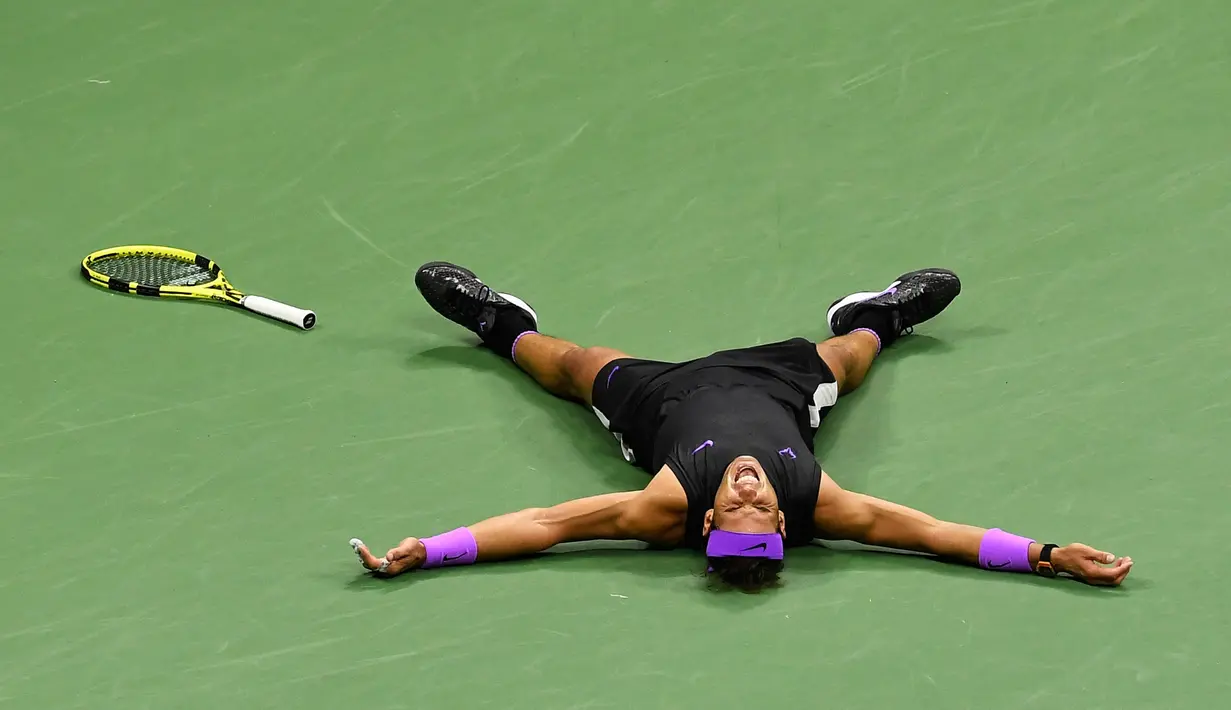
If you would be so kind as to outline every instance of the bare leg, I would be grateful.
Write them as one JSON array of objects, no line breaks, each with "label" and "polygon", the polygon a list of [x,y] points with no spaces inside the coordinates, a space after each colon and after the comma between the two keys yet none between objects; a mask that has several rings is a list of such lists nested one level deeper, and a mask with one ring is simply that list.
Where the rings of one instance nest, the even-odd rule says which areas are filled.
[{"label": "bare leg", "polygon": [[843,336],[832,338],[816,345],[818,353],[828,366],[837,380],[840,394],[845,395],[857,388],[863,381],[877,354],[879,344],[876,337],[869,332],[860,330]]},{"label": "bare leg", "polygon": [[612,360],[631,357],[621,351],[603,347],[583,347],[568,341],[536,333],[528,333],[518,340],[514,352],[516,364],[533,378],[545,389],[558,396],[592,405],[592,385],[600,370]]},{"label": "bare leg", "polygon": [[[632,357],[621,351],[604,347],[583,347],[569,341],[537,333],[524,335],[518,342],[515,353],[516,364],[545,389],[560,397],[592,405],[592,385],[600,370],[613,360]],[[863,381],[877,354],[878,342],[874,336],[864,331],[858,331],[847,335],[833,338],[817,344],[817,351],[835,376],[841,394],[845,395],[856,389]]]}]

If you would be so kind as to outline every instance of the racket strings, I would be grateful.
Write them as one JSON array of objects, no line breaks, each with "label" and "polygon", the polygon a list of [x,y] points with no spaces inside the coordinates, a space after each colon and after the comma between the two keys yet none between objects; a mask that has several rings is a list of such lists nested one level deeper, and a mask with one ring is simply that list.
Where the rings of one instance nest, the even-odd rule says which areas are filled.
[{"label": "racket strings", "polygon": [[215,277],[211,271],[195,263],[165,256],[142,254],[130,254],[110,257],[93,262],[90,266],[98,273],[127,282],[151,286],[180,286],[184,287],[201,285],[213,281]]}]

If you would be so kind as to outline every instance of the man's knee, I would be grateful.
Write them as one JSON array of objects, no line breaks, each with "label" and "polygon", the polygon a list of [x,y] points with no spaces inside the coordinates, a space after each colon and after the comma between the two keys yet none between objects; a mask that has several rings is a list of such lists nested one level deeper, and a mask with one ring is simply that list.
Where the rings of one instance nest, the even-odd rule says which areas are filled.
[{"label": "man's knee", "polygon": [[562,366],[568,375],[574,395],[579,399],[590,402],[593,383],[599,372],[610,362],[628,356],[621,352],[610,348],[598,347],[579,347],[567,351],[562,358]]},{"label": "man's knee", "polygon": [[587,357],[587,352],[590,348],[579,346],[571,348],[561,355],[560,362],[560,368],[572,378],[583,368]]},{"label": "man's knee", "polygon": [[827,340],[817,345],[817,351],[835,377],[842,393],[847,393],[861,384],[868,370],[879,351],[879,341],[867,332],[856,332]]},{"label": "man's knee", "polygon": [[841,372],[845,372],[854,355],[839,339],[834,338],[817,344],[817,353],[835,375],[841,377]]}]

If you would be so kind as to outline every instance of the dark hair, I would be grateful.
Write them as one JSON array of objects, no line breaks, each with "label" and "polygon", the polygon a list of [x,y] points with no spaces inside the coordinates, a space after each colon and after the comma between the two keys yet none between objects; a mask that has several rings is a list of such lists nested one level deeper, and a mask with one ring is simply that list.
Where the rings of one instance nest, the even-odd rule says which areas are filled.
[{"label": "dark hair", "polygon": [[780,583],[779,576],[784,566],[783,560],[757,557],[709,557],[706,577],[712,584],[717,581],[747,593],[757,593],[765,589],[778,587]]}]

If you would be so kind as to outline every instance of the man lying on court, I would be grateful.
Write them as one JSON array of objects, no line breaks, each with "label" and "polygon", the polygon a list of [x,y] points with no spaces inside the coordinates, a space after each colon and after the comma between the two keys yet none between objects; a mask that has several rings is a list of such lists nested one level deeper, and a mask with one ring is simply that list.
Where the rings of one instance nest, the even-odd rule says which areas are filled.
[{"label": "man lying on court", "polygon": [[961,292],[958,276],[944,269],[926,269],[902,275],[883,291],[851,294],[833,303],[826,316],[834,337],[818,344],[802,339],[722,352],[681,364],[642,360],[605,347],[583,347],[538,332],[538,316],[522,299],[493,291],[466,268],[435,261],[419,269],[415,283],[433,310],[478,334],[488,348],[512,360],[549,392],[589,405],[618,441],[624,457],[654,476],[643,490],[601,495],[503,515],[426,539],[407,538],[379,559],[358,539],[351,541],[364,566],[379,576],[392,576],[416,569],[488,562],[538,553],[560,543],[593,540],[639,540],[657,547],[687,546],[706,553],[710,577],[750,592],[777,583],[786,548],[806,544],[818,537],[928,554],[1004,572],[1033,572],[1048,577],[1065,574],[1094,585],[1120,585],[1133,563],[1082,544],[1059,547],[1002,531],[940,521],[916,510],[843,489],[822,470],[813,454],[813,437],[837,398],[859,386],[879,352],[939,313]]}]

